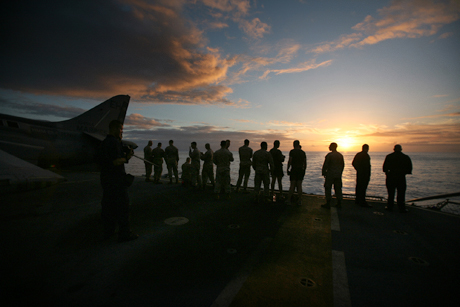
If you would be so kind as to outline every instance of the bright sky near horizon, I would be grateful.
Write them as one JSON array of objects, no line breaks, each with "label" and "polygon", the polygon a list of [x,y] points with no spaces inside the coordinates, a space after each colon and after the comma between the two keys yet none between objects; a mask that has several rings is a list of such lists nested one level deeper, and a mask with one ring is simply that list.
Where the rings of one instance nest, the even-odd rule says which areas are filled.
[{"label": "bright sky near horizon", "polygon": [[0,112],[25,117],[56,121],[71,118],[118,94],[130,94],[131,100],[125,123],[125,137],[144,148],[148,139],[165,144],[172,138],[179,149],[186,150],[191,141],[196,141],[201,151],[208,141],[216,151],[221,139],[230,139],[234,151],[248,138],[253,149],[258,149],[260,141],[267,141],[270,149],[274,139],[281,140],[281,150],[289,150],[297,138],[305,151],[326,151],[330,142],[338,142],[339,151],[359,151],[362,144],[369,143],[371,151],[391,152],[395,143],[401,143],[404,151],[460,151],[460,0],[437,1],[423,0],[381,1],[352,0],[348,1],[269,0],[174,0],[46,1],[10,1],[2,7],[0,22],[2,46],[0,50]]}]

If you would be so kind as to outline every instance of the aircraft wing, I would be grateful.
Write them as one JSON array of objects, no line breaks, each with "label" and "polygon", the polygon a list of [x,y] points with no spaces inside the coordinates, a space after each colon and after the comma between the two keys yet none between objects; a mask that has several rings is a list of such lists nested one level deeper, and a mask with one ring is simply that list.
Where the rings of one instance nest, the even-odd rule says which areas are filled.
[{"label": "aircraft wing", "polygon": [[16,192],[34,189],[46,187],[66,180],[65,178],[50,171],[41,168],[35,165],[18,158],[1,150],[0,151],[0,194],[7,193]]},{"label": "aircraft wing", "polygon": [[106,137],[100,134],[94,133],[84,132],[84,134],[89,136],[93,138],[102,142],[105,138]]}]

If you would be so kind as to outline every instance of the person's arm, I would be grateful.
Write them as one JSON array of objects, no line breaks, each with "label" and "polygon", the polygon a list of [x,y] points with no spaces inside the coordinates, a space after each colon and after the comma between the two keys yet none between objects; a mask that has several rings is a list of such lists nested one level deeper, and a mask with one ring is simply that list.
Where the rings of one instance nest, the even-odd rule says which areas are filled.
[{"label": "person's arm", "polygon": [[269,152],[268,156],[269,158],[269,163],[270,167],[269,171],[272,172],[274,171],[274,161],[272,156]]},{"label": "person's arm", "polygon": [[342,154],[341,156],[341,172],[343,172],[345,164],[344,159]]},{"label": "person's arm", "polygon": [[326,177],[327,173],[328,166],[329,162],[328,159],[328,155],[326,155],[325,160],[323,164],[322,171],[322,176]]},{"label": "person's arm", "polygon": [[307,157],[305,153],[304,155],[304,170],[308,169],[307,168]]},{"label": "person's arm", "polygon": [[290,154],[287,166],[287,172],[289,176],[290,173],[290,168],[292,164],[292,158]]}]

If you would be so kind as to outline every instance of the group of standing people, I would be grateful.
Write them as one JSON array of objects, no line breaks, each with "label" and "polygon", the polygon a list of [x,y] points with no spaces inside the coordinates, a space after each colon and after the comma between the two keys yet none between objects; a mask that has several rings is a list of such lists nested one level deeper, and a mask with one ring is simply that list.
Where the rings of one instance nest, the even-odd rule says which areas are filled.
[{"label": "group of standing people", "polygon": [[[127,190],[133,180],[126,174],[124,166],[134,154],[133,150],[122,147],[123,123],[114,119],[109,126],[109,133],[98,149],[97,160],[101,169],[101,183],[103,191],[102,204],[102,219],[104,227],[104,237],[108,238],[114,235],[117,223],[119,227],[118,240],[122,242],[136,239],[138,235],[131,233],[129,225],[129,198]],[[230,174],[230,164],[234,161],[233,154],[229,151],[230,140],[221,140],[220,149],[213,152],[209,144],[205,144],[206,152],[202,153],[198,150],[196,142],[192,142],[189,151],[189,155],[182,167],[182,182],[197,188],[205,188],[209,179],[217,199],[223,190],[228,199],[231,193]],[[271,177],[271,192],[273,196],[276,182],[278,182],[279,198],[284,200],[282,182],[285,157],[279,149],[280,141],[275,141],[269,152],[267,142],[261,142],[260,149],[254,152],[249,146],[249,140],[245,140],[243,145],[238,150],[240,161],[239,175],[236,186],[237,193],[242,188],[245,193],[252,168],[255,172],[254,185],[254,200],[259,201],[260,184],[264,184],[264,200],[270,200],[270,175]],[[406,175],[412,173],[412,163],[410,158],[402,152],[402,145],[394,145],[394,152],[386,156],[383,167],[386,177],[386,185],[388,193],[388,202],[385,209],[391,211],[394,206],[395,191],[397,190],[397,204],[400,212],[408,212],[405,207]],[[165,159],[168,170],[169,182],[173,184],[173,173],[176,184],[179,182],[178,171],[179,151],[174,145],[174,141],[170,139],[169,144],[163,151],[161,142],[152,150],[153,141],[149,141],[144,150],[144,158],[146,173],[146,180],[159,184]],[[326,202],[322,207],[327,209],[331,208],[332,192],[333,185],[337,202],[336,206],[341,208],[342,196],[342,173],[345,165],[343,155],[337,151],[337,143],[331,143],[322,168],[322,175],[326,178],[324,183]],[[300,142],[297,140],[292,143],[294,148],[290,151],[287,166],[287,173],[290,177],[290,187],[286,201],[289,205],[297,189],[297,202],[301,203],[302,183],[307,167],[307,156],[301,148]],[[366,201],[366,191],[370,180],[371,168],[368,144],[363,144],[361,152],[357,153],[352,163],[357,172],[356,187],[356,204],[366,207],[371,207]],[[200,161],[204,162],[200,177]],[[216,167],[216,174],[214,178],[214,163]],[[153,181],[151,178],[153,166]]]},{"label": "group of standing people", "polygon": [[[388,195],[388,202],[385,208],[388,212],[393,210],[395,193],[397,190],[397,205],[400,213],[405,213],[409,211],[405,208],[405,194],[407,186],[405,176],[412,173],[412,163],[410,157],[402,153],[402,146],[398,144],[394,146],[394,152],[386,156],[383,165],[383,171],[386,175],[386,184]],[[331,143],[329,147],[330,153],[326,156],[322,170],[322,174],[325,178],[325,184],[326,204],[322,205],[323,208],[330,209],[332,200],[331,190],[333,184],[337,201],[336,207],[340,208],[343,197],[342,194],[342,180],[341,178],[344,167],[344,160],[342,155],[338,152],[336,143]],[[355,194],[355,203],[363,207],[372,207],[366,200],[366,191],[370,180],[371,172],[370,156],[368,155],[369,147],[368,143],[362,146],[362,151],[356,154],[352,162],[353,166],[357,172]]]},{"label": "group of standing people", "polygon": [[[169,144],[163,151],[162,146],[162,142],[158,143],[156,148],[152,149],[153,142],[149,141],[147,146],[144,149],[144,161],[146,173],[146,177],[145,181],[152,181],[157,184],[163,183],[160,180],[163,169],[163,160],[167,161],[166,162],[167,168],[170,180],[170,183],[172,183],[172,177],[173,173],[177,184],[178,182],[178,169],[179,153],[178,149],[174,145],[174,141],[170,139]],[[153,169],[153,180],[149,179],[152,173],[152,167]]]},{"label": "group of standing people", "polygon": [[[262,182],[264,186],[264,197],[266,201],[272,199],[275,189],[275,184],[278,183],[279,193],[276,200],[285,200],[283,193],[282,178],[284,177],[283,164],[285,157],[279,149],[281,143],[277,140],[273,142],[273,147],[269,152],[267,142],[261,142],[260,149],[254,152],[249,146],[250,142],[247,138],[238,150],[240,161],[238,179],[236,185],[236,192],[242,191],[247,194],[247,186],[252,168],[255,172],[254,181],[254,200],[259,202],[259,194]],[[234,160],[233,155],[229,150],[231,140],[222,140],[220,149],[213,153],[209,143],[205,144],[206,152],[202,153],[198,150],[196,142],[192,142],[189,149],[189,156],[182,166],[182,179],[184,184],[199,188],[205,188],[209,180],[212,185],[217,199],[222,191],[229,197],[231,191],[230,178],[230,163]],[[395,191],[398,190],[397,204],[401,212],[406,212],[404,199],[406,187],[405,174],[411,174],[412,168],[411,160],[407,155],[403,154],[401,145],[395,145],[393,153],[387,156],[382,169],[386,174],[386,183],[388,194],[388,203],[386,209],[391,211],[394,206]],[[327,209],[331,208],[332,192],[333,185],[337,201],[336,207],[340,209],[343,197],[342,192],[342,175],[345,165],[343,155],[337,151],[338,143],[331,143],[328,148],[331,152],[326,155],[322,168],[322,175],[325,179],[324,183],[326,202],[322,207]],[[149,181],[153,162],[154,170],[153,183],[160,183],[163,159],[166,161],[170,182],[171,184],[173,171],[178,184],[177,168],[179,159],[178,149],[173,145],[173,140],[170,140],[167,148],[163,152],[160,142],[155,149],[151,150],[152,140],[144,149],[144,153],[146,172],[146,181]],[[301,148],[300,142],[297,140],[293,142],[293,148],[289,153],[289,158],[287,166],[287,173],[290,177],[290,186],[286,203],[291,204],[292,196],[297,192],[296,202],[300,202],[302,191],[302,183],[307,167],[307,158],[305,153]],[[357,172],[355,194],[355,204],[364,207],[372,207],[366,200],[366,191],[371,177],[371,166],[369,153],[369,145],[364,144],[361,151],[355,155],[352,164]],[[200,177],[200,161],[204,162]],[[216,167],[216,176],[214,177],[214,163]]]}]

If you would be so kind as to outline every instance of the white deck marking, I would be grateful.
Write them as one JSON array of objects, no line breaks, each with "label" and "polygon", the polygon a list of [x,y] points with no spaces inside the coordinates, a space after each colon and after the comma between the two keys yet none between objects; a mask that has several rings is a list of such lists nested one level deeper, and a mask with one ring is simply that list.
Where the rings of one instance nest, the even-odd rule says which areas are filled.
[{"label": "white deck marking", "polygon": [[345,261],[345,257],[344,252],[332,250],[332,255],[333,277],[333,285],[334,307],[351,307],[351,301],[348,282],[346,266]]},{"label": "white deck marking", "polygon": [[240,290],[241,288],[252,271],[253,268],[259,260],[263,253],[267,248],[272,240],[273,239],[267,237],[258,245],[256,249],[248,259],[242,268],[237,274],[234,279],[229,282],[210,307],[228,307],[232,302],[234,298]]}]

